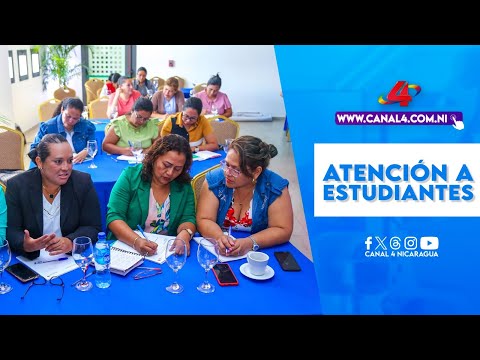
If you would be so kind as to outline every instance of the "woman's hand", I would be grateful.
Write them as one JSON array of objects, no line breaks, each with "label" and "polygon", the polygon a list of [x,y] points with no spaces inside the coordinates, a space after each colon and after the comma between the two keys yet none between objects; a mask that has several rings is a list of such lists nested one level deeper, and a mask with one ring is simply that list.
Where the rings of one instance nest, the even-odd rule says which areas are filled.
[{"label": "woman's hand", "polygon": [[67,253],[71,251],[72,251],[73,245],[72,241],[69,239],[65,237],[56,237],[56,236],[48,242],[46,247],[45,248],[46,251],[49,252],[49,255],[57,255]]},{"label": "woman's hand", "polygon": [[83,150],[78,153],[79,154],[74,155],[72,163],[73,162],[74,164],[78,163],[82,163],[84,161],[88,154],[88,150],[86,149]]},{"label": "woman's hand", "polygon": [[245,255],[247,253],[252,250],[252,241],[248,238],[241,238],[243,239],[239,239],[232,241],[234,245],[230,247],[226,256],[233,256],[233,257]]},{"label": "woman's hand", "polygon": [[40,250],[47,247],[48,243],[52,241],[55,237],[55,234],[42,235],[41,237],[35,239],[35,238],[30,237],[29,231],[28,230],[24,230],[24,240],[23,247],[24,251],[28,252],[32,252]]},{"label": "woman's hand", "polygon": [[152,241],[142,238],[138,238],[135,244],[135,249],[142,255],[148,256],[156,254],[157,250],[158,244]]},{"label": "woman's hand", "polygon": [[[222,235],[222,236],[216,239],[219,247],[219,251],[220,255],[222,255],[229,256],[232,248],[234,248],[236,241],[231,237],[227,235]],[[232,255],[230,255],[230,256],[234,256]]]}]

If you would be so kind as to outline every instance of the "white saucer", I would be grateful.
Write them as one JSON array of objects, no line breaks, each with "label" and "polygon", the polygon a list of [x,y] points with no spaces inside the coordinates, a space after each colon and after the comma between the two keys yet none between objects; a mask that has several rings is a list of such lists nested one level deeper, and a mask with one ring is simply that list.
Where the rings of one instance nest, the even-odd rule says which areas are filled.
[{"label": "white saucer", "polygon": [[265,280],[269,279],[273,277],[275,273],[273,269],[273,268],[267,265],[266,270],[266,272],[262,275],[255,275],[251,274],[250,270],[249,265],[248,263],[245,263],[240,266],[240,272],[244,275],[252,279],[259,280]]}]

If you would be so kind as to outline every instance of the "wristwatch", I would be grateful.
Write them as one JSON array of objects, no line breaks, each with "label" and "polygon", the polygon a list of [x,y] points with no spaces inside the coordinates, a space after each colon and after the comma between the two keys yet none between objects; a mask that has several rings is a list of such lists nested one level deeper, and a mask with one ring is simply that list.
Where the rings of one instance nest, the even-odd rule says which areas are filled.
[{"label": "wristwatch", "polygon": [[192,239],[193,235],[194,235],[192,231],[193,230],[191,230],[188,228],[182,228],[182,230],[180,232],[184,230],[188,232],[190,236],[190,239]]},{"label": "wristwatch", "polygon": [[251,236],[247,236],[252,240],[253,245],[252,243],[252,249],[253,251],[257,251],[259,248],[259,246],[252,235],[249,235]]}]

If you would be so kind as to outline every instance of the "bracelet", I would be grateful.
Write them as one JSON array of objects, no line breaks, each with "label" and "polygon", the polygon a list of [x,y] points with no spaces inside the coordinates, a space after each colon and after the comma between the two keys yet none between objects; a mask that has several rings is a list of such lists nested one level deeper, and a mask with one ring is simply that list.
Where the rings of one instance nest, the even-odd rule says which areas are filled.
[{"label": "bracelet", "polygon": [[133,245],[134,250],[136,250],[135,247],[136,241],[141,237],[137,236],[134,240]]}]

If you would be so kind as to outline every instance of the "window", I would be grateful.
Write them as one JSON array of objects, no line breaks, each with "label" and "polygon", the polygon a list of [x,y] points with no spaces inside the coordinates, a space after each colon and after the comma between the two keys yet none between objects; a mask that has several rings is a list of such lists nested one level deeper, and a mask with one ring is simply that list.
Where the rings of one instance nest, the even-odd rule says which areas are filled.
[{"label": "window", "polygon": [[9,61],[8,59],[9,74],[11,81],[11,83],[13,83],[15,82],[14,69],[13,57],[13,53],[10,49],[8,52]]},{"label": "window", "polygon": [[19,80],[21,81],[26,80],[29,78],[28,73],[27,52],[27,50],[17,50],[18,63],[19,75]]},{"label": "window", "polygon": [[34,77],[38,77],[40,74],[40,67],[39,54],[38,49],[32,48],[31,49],[31,54],[32,74],[32,78]]}]

